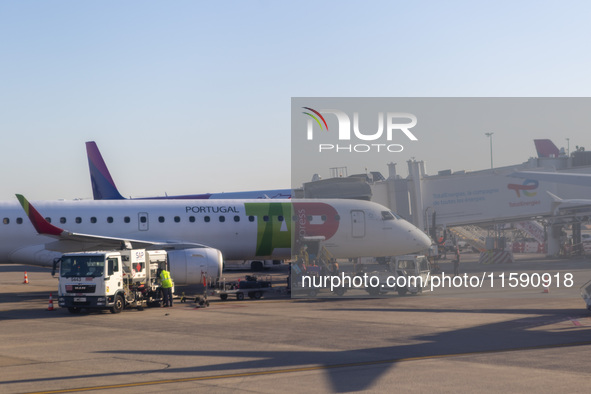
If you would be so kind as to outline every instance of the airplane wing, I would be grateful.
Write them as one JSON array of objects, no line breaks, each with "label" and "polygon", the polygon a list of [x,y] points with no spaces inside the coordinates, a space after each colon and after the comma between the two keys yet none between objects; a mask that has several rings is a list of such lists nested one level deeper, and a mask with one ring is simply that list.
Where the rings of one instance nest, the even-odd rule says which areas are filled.
[{"label": "airplane wing", "polygon": [[207,246],[198,244],[184,243],[172,243],[160,242],[94,235],[89,234],[75,233],[62,229],[49,223],[24,196],[17,194],[16,196],[33,226],[39,234],[56,238],[55,242],[46,243],[46,249],[63,253],[85,251],[123,249],[154,249],[177,250],[191,248],[202,248]]},{"label": "airplane wing", "polygon": [[509,175],[511,177],[532,179],[542,181],[576,185],[583,186],[591,186],[591,174],[568,173],[548,172],[522,171],[516,171]]}]

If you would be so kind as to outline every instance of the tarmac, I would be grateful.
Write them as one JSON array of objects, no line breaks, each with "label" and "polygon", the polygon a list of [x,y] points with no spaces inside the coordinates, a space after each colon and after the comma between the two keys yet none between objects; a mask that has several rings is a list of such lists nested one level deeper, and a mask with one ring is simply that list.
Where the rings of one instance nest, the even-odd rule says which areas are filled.
[{"label": "tarmac", "polygon": [[[579,294],[579,288],[591,278],[591,261],[584,259],[548,259],[541,255],[521,255],[513,264],[479,265],[475,254],[462,256],[461,272],[476,276],[490,275],[481,287],[454,287],[438,289],[418,295],[396,296],[384,299],[362,298],[290,299],[285,293],[286,267],[278,267],[264,273],[271,275],[277,290],[260,300],[223,301],[211,296],[209,308],[198,308],[190,299],[171,308],[148,308],[142,311],[126,310],[119,314],[104,312],[85,312],[75,315],[57,307],[57,279],[50,276],[49,269],[16,265],[0,265],[0,393],[52,392],[159,393],[168,390],[183,393],[206,392],[339,392],[533,392],[589,392],[590,371],[588,361],[591,350],[591,315]],[[512,272],[532,278],[534,273],[549,272],[561,279],[546,290],[542,287],[510,288],[507,281],[502,289],[499,275],[504,274],[507,279]],[[176,290],[192,296],[200,291],[195,286]],[[240,271],[226,274],[230,280],[250,273]],[[452,263],[447,261],[440,265],[445,272],[452,272]],[[50,291],[55,302],[53,311],[47,311]],[[29,284],[23,284],[24,270],[28,273]],[[570,272],[572,284],[565,279]]]}]

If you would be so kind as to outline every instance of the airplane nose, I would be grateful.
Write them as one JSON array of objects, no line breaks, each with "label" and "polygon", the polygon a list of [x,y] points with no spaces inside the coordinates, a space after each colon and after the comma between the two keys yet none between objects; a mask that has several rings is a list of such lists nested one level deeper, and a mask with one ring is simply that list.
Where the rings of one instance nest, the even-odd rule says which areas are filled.
[{"label": "airplane nose", "polygon": [[419,229],[415,229],[415,238],[417,242],[417,245],[421,247],[421,250],[430,248],[432,244],[432,241],[428,235]]},{"label": "airplane nose", "polygon": [[409,223],[408,224],[409,228],[407,228],[406,244],[407,244],[409,250],[412,249],[412,252],[407,253],[414,253],[422,251],[427,249],[431,247],[432,242],[429,236],[428,236],[422,231],[416,227]]}]

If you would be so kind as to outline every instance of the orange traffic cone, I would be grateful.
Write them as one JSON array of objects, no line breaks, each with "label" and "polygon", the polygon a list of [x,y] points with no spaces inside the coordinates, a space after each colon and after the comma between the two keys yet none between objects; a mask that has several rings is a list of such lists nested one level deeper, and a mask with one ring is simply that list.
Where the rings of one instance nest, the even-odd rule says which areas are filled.
[{"label": "orange traffic cone", "polygon": [[52,294],[51,292],[49,298],[48,311],[52,311],[54,310],[53,305],[53,301]]},{"label": "orange traffic cone", "polygon": [[24,280],[23,284],[29,284],[28,276],[27,271],[25,271],[24,276]]}]

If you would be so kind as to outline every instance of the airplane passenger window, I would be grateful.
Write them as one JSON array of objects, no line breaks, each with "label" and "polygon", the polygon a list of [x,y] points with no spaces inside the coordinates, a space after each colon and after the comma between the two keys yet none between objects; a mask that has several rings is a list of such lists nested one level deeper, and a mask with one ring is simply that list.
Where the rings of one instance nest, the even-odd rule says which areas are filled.
[{"label": "airplane passenger window", "polygon": [[268,222],[269,220],[269,216],[265,215],[264,217],[263,215],[263,221]]},{"label": "airplane passenger window", "polygon": [[284,218],[284,217],[280,215],[279,217],[278,215],[278,220],[279,222],[283,222]]},{"label": "airplane passenger window", "polygon": [[165,218],[163,216],[159,216],[158,220],[160,223],[164,223],[165,222]]},{"label": "airplane passenger window", "polygon": [[65,217],[61,217],[60,219],[60,223],[64,224],[66,223],[66,219]]},{"label": "airplane passenger window", "polygon": [[140,222],[142,223],[146,223],[147,222],[147,218],[145,216],[141,216],[140,218]]},{"label": "airplane passenger window", "polygon": [[50,223],[51,223],[51,218],[50,217],[46,217],[45,220]]},{"label": "airplane passenger window", "polygon": [[113,217],[107,217],[107,222],[109,223],[113,223]]},{"label": "airplane passenger window", "polygon": [[204,220],[206,223],[210,222],[210,217],[209,216],[206,216],[205,215]]},{"label": "airplane passenger window", "polygon": [[340,215],[335,215],[335,219],[336,221],[340,221]]},{"label": "airplane passenger window", "polygon": [[195,218],[194,216],[190,216],[189,218],[189,222],[193,223],[195,222]]},{"label": "airplane passenger window", "polygon": [[124,216],[124,222],[126,223],[130,223],[130,217],[126,216],[125,218]]},{"label": "airplane passenger window", "polygon": [[321,217],[321,221],[324,222],[326,222],[327,218],[326,215],[322,215]]},{"label": "airplane passenger window", "polygon": [[16,219],[17,224],[21,224],[23,223],[23,219],[19,217],[19,218]]},{"label": "airplane passenger window", "polygon": [[255,221],[255,217],[251,215],[248,219],[249,219],[249,222],[254,222]]},{"label": "airplane passenger window", "polygon": [[220,217],[219,215],[219,221],[221,222],[225,222],[225,218],[222,214]]},{"label": "airplane passenger window", "polygon": [[175,222],[178,223],[180,222],[180,217],[179,216],[175,216],[174,219]]},{"label": "airplane passenger window", "polygon": [[95,223],[97,222],[97,218],[95,217],[91,217],[90,220],[91,223]]},{"label": "airplane passenger window", "polygon": [[4,218],[3,220],[3,224],[9,224],[10,222],[9,218]]},{"label": "airplane passenger window", "polygon": [[239,222],[240,220],[240,218],[237,214],[235,217],[234,215],[234,220],[235,222]]},{"label": "airplane passenger window", "polygon": [[75,222],[79,224],[83,221],[82,220],[81,217],[76,217]]}]

